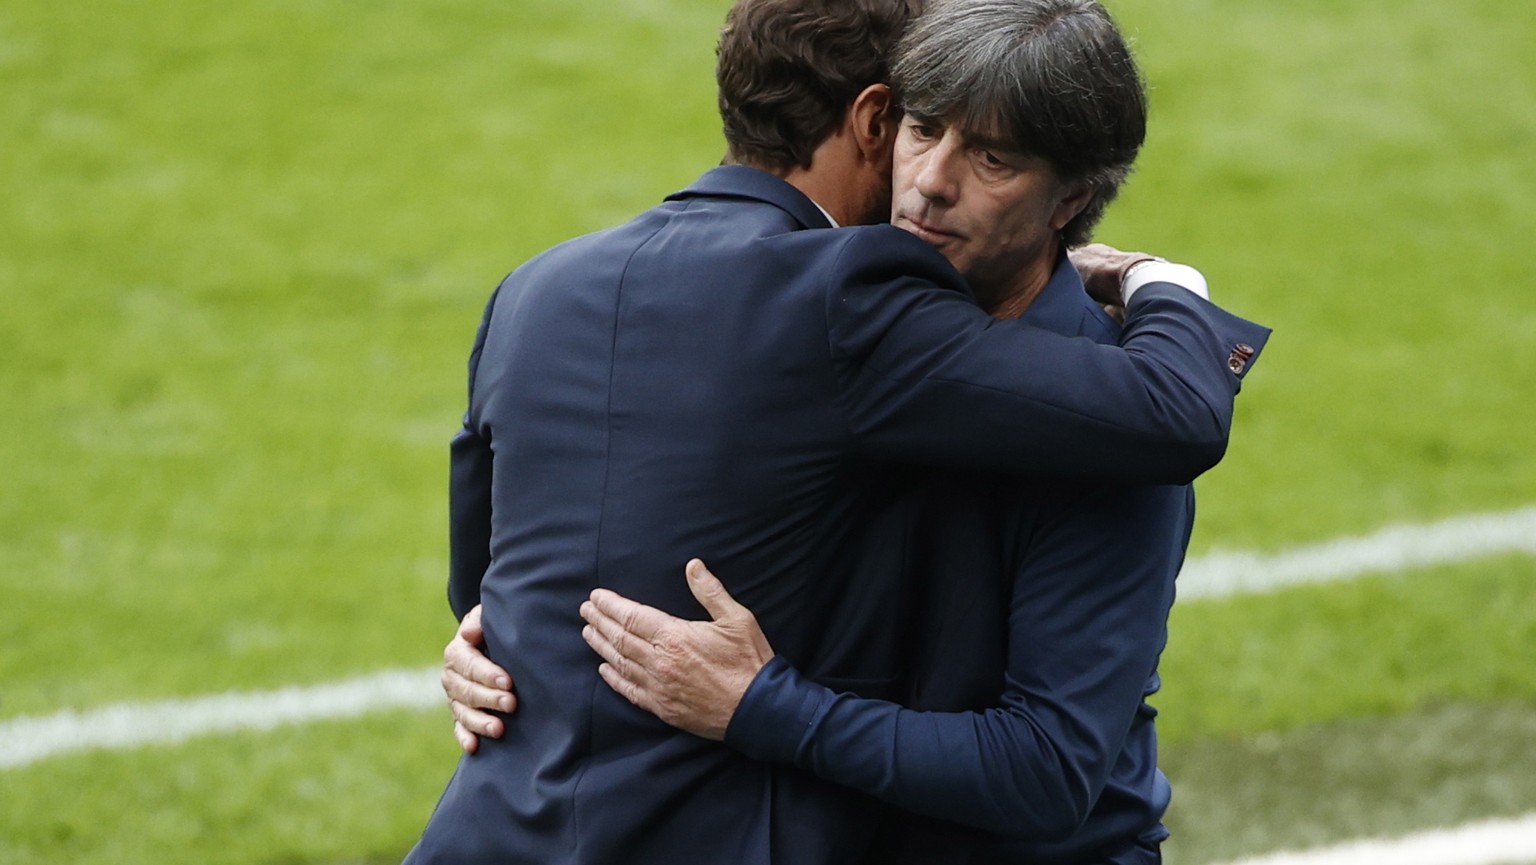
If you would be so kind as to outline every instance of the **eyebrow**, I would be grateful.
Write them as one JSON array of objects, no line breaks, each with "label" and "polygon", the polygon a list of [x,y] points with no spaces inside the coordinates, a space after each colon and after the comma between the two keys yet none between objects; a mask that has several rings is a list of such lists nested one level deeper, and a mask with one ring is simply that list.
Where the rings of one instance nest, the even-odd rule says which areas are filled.
[{"label": "eyebrow", "polygon": [[[982,147],[988,151],[1000,151],[1023,155],[1023,151],[1020,151],[1006,141],[991,135],[984,135],[980,132],[971,131],[971,129],[960,128],[960,133],[971,146]],[[945,118],[913,111],[909,111],[905,113],[914,120],[927,126],[942,126],[947,129],[957,128],[957,124],[953,123]]]},{"label": "eyebrow", "polygon": [[[967,130],[962,127],[959,130],[967,145],[981,149],[995,151],[1012,157],[1027,158],[1031,155],[999,138]],[[927,125],[933,125],[949,128],[955,127],[955,124],[940,118],[909,110],[905,112],[915,121]]]}]

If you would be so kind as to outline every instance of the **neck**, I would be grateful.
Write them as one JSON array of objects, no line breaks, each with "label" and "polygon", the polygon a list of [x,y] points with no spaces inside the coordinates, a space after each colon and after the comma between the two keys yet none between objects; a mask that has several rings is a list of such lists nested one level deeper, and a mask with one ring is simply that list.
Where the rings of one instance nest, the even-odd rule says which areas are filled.
[{"label": "neck", "polygon": [[747,165],[777,176],[789,183],[822,208],[841,226],[857,225],[870,222],[869,190],[859,188],[854,179],[862,176],[846,135],[839,132],[833,134],[813,151],[809,167],[797,165],[784,166],[766,165],[744,160],[735,160],[729,154],[724,162]]},{"label": "neck", "polygon": [[1039,295],[1043,288],[1043,284],[1030,291],[1016,293],[1008,296],[998,303],[987,308],[987,312],[994,318],[1002,320],[1012,320],[1020,318]]},{"label": "neck", "polygon": [[1016,273],[1014,279],[989,291],[986,287],[973,283],[973,289],[982,308],[995,318],[1006,320],[1019,318],[1040,295],[1050,280],[1059,254],[1059,241],[1053,240],[1047,254],[1040,255]]},{"label": "neck", "polygon": [[853,213],[838,184],[826,175],[830,172],[820,171],[814,163],[810,169],[796,167],[780,175],[785,180],[825,210],[839,225],[857,224],[859,220]]}]

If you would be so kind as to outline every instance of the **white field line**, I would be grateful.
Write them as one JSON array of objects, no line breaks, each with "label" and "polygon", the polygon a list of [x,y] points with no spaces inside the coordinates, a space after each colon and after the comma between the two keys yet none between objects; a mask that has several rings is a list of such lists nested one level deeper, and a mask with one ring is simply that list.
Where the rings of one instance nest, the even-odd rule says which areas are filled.
[{"label": "white field line", "polygon": [[[411,670],[390,670],[338,682],[261,692],[236,692],[188,699],[110,705],[98,709],[0,721],[0,770],[25,766],[51,757],[96,749],[117,750],[152,744],[175,744],[197,736],[248,730],[268,730],[284,725],[353,718],[379,710],[436,708],[443,704],[436,668]],[[1349,579],[1372,573],[1404,570],[1512,552],[1536,555],[1536,506],[1509,512],[1461,517],[1433,524],[1393,526],[1363,537],[1345,538],[1274,554],[1217,553],[1188,561],[1178,580],[1183,601],[1273,590],[1295,584]]]},{"label": "white field line", "polygon": [[1536,554],[1536,506],[1507,512],[1464,516],[1429,524],[1405,524],[1387,527],[1367,535],[1343,538],[1273,554],[1215,552],[1187,562],[1178,579],[1179,599],[1186,600],[1271,591],[1293,585],[1351,579],[1374,573],[1398,572],[1508,553]]},{"label": "white field line", "polygon": [[1473,823],[1448,829],[1421,832],[1395,839],[1361,840],[1334,847],[1304,852],[1282,852],[1238,861],[1227,865],[1376,865],[1381,862],[1396,865],[1531,865],[1536,862],[1536,813],[1519,818]]},{"label": "white field line", "polygon": [[226,732],[268,730],[285,725],[354,717],[392,709],[444,708],[446,704],[439,684],[440,668],[416,670],[389,670],[363,677],[308,687],[289,687],[273,691],[224,694],[187,699],[111,705],[84,712],[66,711],[42,717],[21,717],[0,723],[0,770],[23,766],[54,756],[99,749],[118,750],[153,744],[176,744],[195,737]]}]

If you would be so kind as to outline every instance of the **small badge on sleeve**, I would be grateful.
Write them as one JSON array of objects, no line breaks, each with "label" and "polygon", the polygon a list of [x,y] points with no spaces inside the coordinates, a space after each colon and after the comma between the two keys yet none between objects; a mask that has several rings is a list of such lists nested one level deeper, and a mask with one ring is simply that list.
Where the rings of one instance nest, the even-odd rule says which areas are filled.
[{"label": "small badge on sleeve", "polygon": [[1240,376],[1255,353],[1255,348],[1245,343],[1238,343],[1233,348],[1228,360],[1228,368],[1233,373]]}]

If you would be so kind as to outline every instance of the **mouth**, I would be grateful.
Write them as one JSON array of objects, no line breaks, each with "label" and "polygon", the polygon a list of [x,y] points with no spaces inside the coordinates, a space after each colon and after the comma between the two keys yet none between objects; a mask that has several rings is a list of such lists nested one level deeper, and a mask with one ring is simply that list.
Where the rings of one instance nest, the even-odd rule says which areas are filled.
[{"label": "mouth", "polygon": [[897,225],[925,241],[936,246],[955,240],[961,239],[961,235],[947,230],[904,214],[899,214],[895,221]]}]

